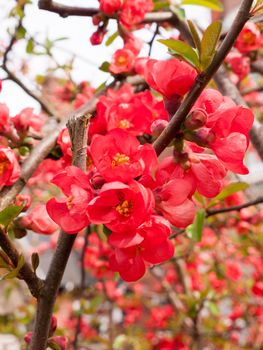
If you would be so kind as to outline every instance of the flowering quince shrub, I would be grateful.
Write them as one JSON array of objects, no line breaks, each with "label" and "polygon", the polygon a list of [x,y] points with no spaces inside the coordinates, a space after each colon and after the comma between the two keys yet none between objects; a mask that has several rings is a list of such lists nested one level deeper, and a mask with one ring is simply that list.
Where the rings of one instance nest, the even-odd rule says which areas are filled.
[{"label": "flowering quince shrub", "polygon": [[[21,341],[22,350],[69,349],[130,350],[261,349],[263,342],[262,210],[255,206],[263,202],[262,197],[254,198],[253,187],[235,178],[249,174],[249,160],[263,155],[263,147],[258,133],[255,141],[255,127],[261,119],[263,99],[259,80],[262,39],[262,26],[249,20],[235,36],[235,44],[229,53],[220,51],[220,26],[217,21],[208,27],[201,38],[194,24],[181,22],[181,5],[195,4],[217,10],[222,8],[220,1],[183,1],[177,5],[164,1],[142,0],[99,0],[96,9],[67,7],[39,0],[39,7],[66,16],[84,11],[97,29],[89,38],[92,45],[101,45],[105,37],[107,47],[119,36],[121,44],[112,54],[110,61],[102,64],[100,68],[114,79],[112,83],[96,89],[84,80],[76,84],[72,79],[73,63],[57,64],[53,51],[57,40],[40,44],[28,33],[23,21],[29,1],[18,2],[12,10],[18,23],[9,42],[0,47],[3,63],[2,68],[6,75],[39,102],[42,109],[41,114],[29,107],[16,114],[11,113],[7,105],[0,102],[0,270],[4,280],[11,280],[11,288],[16,288],[14,277],[24,280],[37,301],[38,313],[34,326],[35,303],[29,295],[25,296],[26,303],[3,322],[4,333],[14,333]],[[33,58],[45,53],[57,75],[63,67],[66,79],[48,75],[35,77],[42,95],[36,94],[9,69],[9,53],[21,42]],[[76,277],[80,272],[80,285],[68,282],[59,290],[60,283],[71,249],[80,262],[69,263]],[[206,87],[203,82],[212,67],[217,50],[222,58],[223,71]],[[152,52],[157,36],[169,49],[169,56],[158,60]],[[54,256],[45,280],[41,280],[38,275],[43,254]],[[15,247],[14,240],[23,238],[28,247],[28,237],[33,237],[29,254],[31,262]],[[153,22],[157,26],[148,53],[140,29],[151,32]],[[246,19],[263,10],[261,0],[255,2]],[[81,120],[84,124],[75,136],[72,122],[76,126]],[[117,32],[111,33],[111,21],[117,22]],[[74,114],[65,128],[67,111]],[[220,74],[228,84],[220,86]],[[162,39],[164,31],[170,34],[170,39]],[[181,33],[175,40],[175,27]],[[57,294],[59,301],[53,309]],[[194,94],[199,85],[203,88]],[[193,40],[195,47],[189,45]]]}]

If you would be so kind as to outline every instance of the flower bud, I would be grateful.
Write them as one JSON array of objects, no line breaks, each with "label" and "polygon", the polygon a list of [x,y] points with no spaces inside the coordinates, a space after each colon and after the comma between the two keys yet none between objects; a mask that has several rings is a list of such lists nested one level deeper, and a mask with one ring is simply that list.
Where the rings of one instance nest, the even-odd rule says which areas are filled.
[{"label": "flower bud", "polygon": [[105,179],[98,173],[97,173],[92,177],[91,182],[91,183],[95,190],[96,189],[100,189],[105,183]]},{"label": "flower bud", "polygon": [[169,120],[171,120],[174,114],[175,114],[181,103],[182,97],[176,94],[169,98],[170,99],[164,98],[164,102],[165,108],[168,113],[169,117]]},{"label": "flower bud", "polygon": [[60,350],[66,350],[67,348],[68,342],[66,338],[67,337],[61,336],[55,336],[51,337],[48,341],[48,344],[52,345],[53,344],[57,344],[55,345],[59,346]]},{"label": "flower bud", "polygon": [[187,117],[184,123],[185,128],[189,130],[194,130],[198,129],[202,127],[206,124],[207,119],[207,115],[205,111],[201,109],[197,109],[193,111],[187,116]]},{"label": "flower bud", "polygon": [[99,25],[102,20],[102,18],[101,14],[97,14],[93,16],[92,17],[92,21],[93,25],[97,26],[98,25]]},{"label": "flower bud", "polygon": [[21,193],[17,195],[15,201],[15,205],[19,206],[23,206],[23,210],[21,211],[26,211],[30,206],[32,202],[32,199],[30,195],[28,194],[21,194]]},{"label": "flower bud", "polygon": [[168,124],[168,121],[162,119],[158,119],[154,121],[151,125],[151,132],[154,137],[158,137],[162,132]]},{"label": "flower bud", "polygon": [[50,333],[51,335],[56,331],[57,327],[57,319],[53,314],[51,319],[50,326]]},{"label": "flower bud", "polygon": [[32,338],[32,332],[30,332],[26,333],[26,335],[24,337],[24,341],[28,344],[29,344]]},{"label": "flower bud", "polygon": [[100,45],[102,43],[104,36],[106,32],[105,29],[101,29],[99,28],[98,30],[91,35],[90,40],[91,44],[94,45]]},{"label": "flower bud", "polygon": [[196,131],[188,131],[184,132],[184,138],[189,141],[192,142],[193,142],[202,147],[207,147],[209,144],[210,143],[214,141],[215,137],[214,133],[212,132],[208,129],[203,128]]}]

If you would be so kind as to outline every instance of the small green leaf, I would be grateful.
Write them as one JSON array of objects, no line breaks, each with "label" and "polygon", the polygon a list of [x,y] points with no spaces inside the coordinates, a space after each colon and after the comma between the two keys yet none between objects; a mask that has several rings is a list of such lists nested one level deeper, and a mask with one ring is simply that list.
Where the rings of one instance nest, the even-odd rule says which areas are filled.
[{"label": "small green leaf", "polygon": [[157,1],[155,2],[154,3],[154,11],[156,11],[161,10],[165,8],[169,8],[170,3],[167,1]]},{"label": "small green leaf", "polygon": [[172,54],[175,54],[195,67],[199,68],[199,60],[198,56],[196,52],[192,47],[185,43],[179,40],[171,39],[160,39],[158,41],[167,46],[170,50]]},{"label": "small green leaf", "polygon": [[105,72],[109,72],[109,69],[110,63],[106,61],[104,61],[99,68],[101,71]]},{"label": "small green leaf", "polygon": [[95,93],[99,93],[100,91],[104,89],[107,83],[107,81],[104,82],[96,88]]},{"label": "small green leaf", "polygon": [[34,272],[36,272],[37,269],[39,265],[39,261],[40,262],[38,253],[34,252],[31,257],[31,261]]},{"label": "small green leaf", "polygon": [[23,255],[20,255],[18,262],[17,267],[10,272],[5,275],[1,278],[1,280],[8,279],[12,279],[18,276],[19,272],[24,265],[25,264],[25,260]]},{"label": "small green leaf", "polygon": [[223,4],[218,0],[183,0],[180,5],[195,5],[200,6],[207,7],[215,11],[222,11],[223,9]]},{"label": "small green leaf", "polygon": [[212,314],[212,315],[217,316],[219,315],[220,311],[218,305],[216,303],[209,301],[208,304],[208,306]]},{"label": "small green leaf", "polygon": [[23,208],[23,206],[21,206],[11,205],[0,212],[0,225],[3,225],[5,228],[19,215]]},{"label": "small green leaf", "polygon": [[189,236],[196,242],[200,242],[202,238],[202,234],[205,216],[205,210],[201,209],[197,210],[197,211],[194,223],[187,227],[186,231]]},{"label": "small green leaf", "polygon": [[52,340],[48,340],[48,347],[53,350],[61,350],[61,348],[56,342]]},{"label": "small green leaf", "polygon": [[170,10],[181,20],[184,21],[186,17],[185,12],[185,10],[181,8],[179,8],[175,6],[170,6]]},{"label": "small green leaf", "polygon": [[222,26],[221,22],[216,21],[210,24],[205,31],[203,35],[203,37],[201,41],[201,52],[200,59],[202,68],[205,69],[208,67],[212,60],[216,51],[216,47],[220,36]]},{"label": "small green leaf", "polygon": [[105,44],[106,46],[110,46],[118,36],[119,34],[119,33],[117,30],[115,33],[110,36],[107,40]]},{"label": "small green leaf", "polygon": [[16,35],[17,39],[22,39],[24,38],[26,34],[26,30],[25,28],[21,26],[21,27],[18,28]]},{"label": "small green leaf", "polygon": [[190,20],[188,20],[188,25],[194,42],[199,53],[200,55],[201,49],[201,42],[198,32],[194,23]]},{"label": "small green leaf", "polygon": [[230,184],[223,189],[218,195],[211,200],[208,206],[208,208],[209,208],[217,204],[218,204],[219,201],[223,200],[229,196],[237,192],[246,190],[249,186],[250,185],[244,182],[238,182]]},{"label": "small green leaf", "polygon": [[33,52],[34,48],[34,42],[32,38],[30,38],[27,43],[26,48],[26,52],[30,54]]}]

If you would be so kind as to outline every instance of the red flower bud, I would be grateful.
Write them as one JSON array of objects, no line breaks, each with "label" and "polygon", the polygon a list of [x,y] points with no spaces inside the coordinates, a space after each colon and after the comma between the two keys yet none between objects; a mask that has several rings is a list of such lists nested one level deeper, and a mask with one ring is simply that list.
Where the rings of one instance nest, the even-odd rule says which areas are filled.
[{"label": "red flower bud", "polygon": [[32,338],[32,332],[30,332],[26,333],[26,335],[24,337],[24,341],[28,344],[29,344]]},{"label": "red flower bud", "polygon": [[153,136],[158,137],[162,132],[168,124],[168,121],[162,119],[158,119],[154,121],[151,125],[151,132]]},{"label": "red flower bud", "polygon": [[194,130],[198,129],[202,127],[206,124],[207,118],[207,114],[204,110],[200,109],[195,109],[197,110],[192,111],[187,117],[184,124],[185,127],[190,130]]},{"label": "red flower bud", "polygon": [[19,206],[23,206],[23,211],[26,211],[30,206],[32,202],[32,199],[30,195],[28,194],[21,194],[21,193],[17,195],[15,201],[15,205]]},{"label": "red flower bud", "polygon": [[49,339],[48,344],[50,344],[51,346],[52,343],[57,345],[59,346],[61,350],[66,350],[68,345],[68,341],[67,341],[66,337],[62,336],[53,336],[53,337]]},{"label": "red flower bud", "polygon": [[91,44],[94,45],[100,45],[102,43],[104,36],[106,32],[105,29],[101,29],[99,28],[98,30],[91,35],[90,40]]}]

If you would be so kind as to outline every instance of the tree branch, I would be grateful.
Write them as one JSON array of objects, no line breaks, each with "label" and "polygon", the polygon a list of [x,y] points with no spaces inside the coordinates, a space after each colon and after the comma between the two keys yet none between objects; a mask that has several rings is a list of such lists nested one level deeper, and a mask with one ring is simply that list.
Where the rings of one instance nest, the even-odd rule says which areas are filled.
[{"label": "tree branch", "polygon": [[[21,269],[20,268],[19,274],[23,280],[24,280],[28,287],[32,295],[36,298],[38,298],[40,290],[43,286],[43,284],[42,280],[37,277],[32,268],[31,265],[26,262],[25,263]],[[0,246],[5,253],[11,261],[15,267],[18,265],[19,258],[21,254],[18,251],[14,246],[12,241],[9,238],[7,234],[4,230],[0,228]]]},{"label": "tree branch", "polygon": [[254,200],[241,204],[242,205],[233,206],[225,208],[221,208],[212,210],[208,209],[206,211],[206,217],[210,217],[210,216],[219,214],[221,213],[225,213],[233,211],[240,211],[241,209],[256,205],[262,203],[263,203],[263,197],[259,197]]},{"label": "tree branch", "polygon": [[[75,16],[79,16],[90,17],[99,13],[99,8],[94,8],[74,7],[61,4],[55,2],[51,0],[39,0],[38,5],[40,9],[56,13],[62,17]],[[159,23],[168,22],[176,27],[181,33],[184,39],[193,44],[193,41],[188,29],[187,25],[184,21],[180,20],[178,16],[170,11],[166,11],[162,12],[155,12],[147,13],[142,23],[146,24],[154,23],[158,24]],[[116,16],[112,16],[108,18],[116,19]]]},{"label": "tree branch", "polygon": [[10,71],[7,65],[8,61],[8,56],[17,40],[17,35],[18,31],[22,26],[22,19],[20,19],[17,24],[14,32],[10,39],[9,45],[7,47],[3,55],[3,62],[1,66],[1,67],[6,74],[7,72],[7,79],[11,80],[17,84],[19,86],[31,97],[39,103],[43,111],[47,114],[51,116],[55,113],[54,112],[51,107],[47,103],[43,101],[43,99],[28,88],[15,74]]},{"label": "tree branch", "polygon": [[175,136],[176,132],[178,132],[181,125],[187,116],[197,99],[200,95],[210,80],[219,68],[224,60],[226,56],[234,44],[236,39],[247,21],[250,17],[249,12],[253,2],[253,0],[243,0],[240,7],[230,31],[228,33],[220,46],[218,51],[206,71],[202,73],[197,76],[196,82],[191,90],[167,126],[162,133],[156,140],[153,145],[156,151],[157,155],[161,154],[164,149],[168,146]]},{"label": "tree branch", "polygon": [[[68,234],[61,232],[56,250],[49,268],[43,289],[41,291],[38,302],[37,311],[32,338],[29,349],[32,350],[44,350],[46,349],[49,332],[50,323],[57,294],[70,254],[76,238],[78,234]],[[84,171],[86,170],[87,134],[90,115],[80,115],[78,113],[70,116],[69,120],[67,124],[69,131],[72,143],[73,158],[72,163]]]}]

